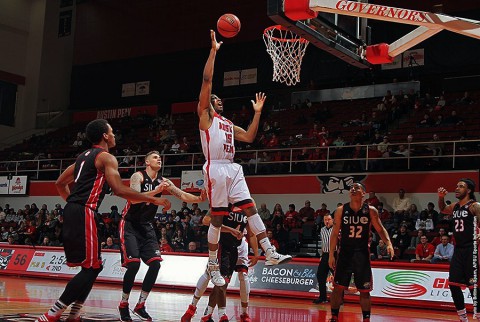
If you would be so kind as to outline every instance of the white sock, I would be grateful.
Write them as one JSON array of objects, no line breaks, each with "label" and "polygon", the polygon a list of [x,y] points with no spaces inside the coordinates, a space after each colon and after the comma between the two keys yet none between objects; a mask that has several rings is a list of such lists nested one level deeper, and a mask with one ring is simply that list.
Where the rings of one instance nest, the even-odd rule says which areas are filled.
[{"label": "white sock", "polygon": [[461,310],[456,311],[458,312],[457,313],[460,319],[460,321],[464,322],[468,322],[468,318],[466,309],[465,308]]},{"label": "white sock", "polygon": [[58,299],[50,309],[47,314],[52,317],[60,317],[66,309],[67,307],[64,303],[59,300]]},{"label": "white sock", "polygon": [[226,308],[224,307],[219,307],[218,310],[218,317],[220,318],[224,315],[226,315]]},{"label": "white sock", "polygon": [[139,303],[140,304],[145,303],[147,298],[148,298],[149,292],[141,291],[139,298],[138,304]]},{"label": "white sock", "polygon": [[267,256],[272,252],[272,246],[267,236],[259,241],[259,243],[261,247],[264,251]]}]

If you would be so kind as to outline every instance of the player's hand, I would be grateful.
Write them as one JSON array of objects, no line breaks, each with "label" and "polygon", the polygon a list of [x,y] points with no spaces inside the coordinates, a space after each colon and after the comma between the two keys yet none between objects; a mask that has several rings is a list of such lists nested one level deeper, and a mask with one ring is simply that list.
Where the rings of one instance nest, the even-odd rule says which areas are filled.
[{"label": "player's hand", "polygon": [[250,257],[249,260],[248,267],[252,267],[256,265],[259,259],[259,256],[252,256],[254,257]]},{"label": "player's hand", "polygon": [[159,206],[164,206],[162,207],[166,210],[169,210],[171,208],[171,204],[169,200],[165,198],[154,198],[156,199],[155,204]]},{"label": "player's hand", "polygon": [[392,245],[391,244],[387,246],[387,251],[390,256],[390,259],[393,259],[395,255],[394,253],[394,249]]},{"label": "player's hand", "polygon": [[199,202],[202,202],[206,200],[207,198],[207,193],[205,189],[202,189],[199,196]]},{"label": "player's hand", "polygon": [[240,225],[238,225],[236,229],[232,229],[231,232],[231,234],[239,240],[241,240],[242,239],[244,234],[243,233],[243,232],[238,229],[240,229]]},{"label": "player's hand", "polygon": [[262,111],[266,97],[265,93],[259,92],[260,93],[256,93],[256,98],[255,103],[252,99],[251,101],[255,112],[259,112],[258,113]]},{"label": "player's hand", "polygon": [[440,197],[444,197],[446,196],[448,192],[444,187],[440,187],[439,189],[438,187],[438,196]]},{"label": "player's hand", "polygon": [[333,270],[335,270],[335,257],[333,255],[329,255],[329,261],[328,259],[329,267]]},{"label": "player's hand", "polygon": [[155,191],[159,193],[163,191],[168,188],[172,184],[170,180],[166,179],[165,179],[160,182],[160,183],[155,189]]},{"label": "player's hand", "polygon": [[213,50],[218,51],[223,43],[222,41],[218,42],[216,40],[216,36],[215,31],[211,30],[210,29],[211,41],[211,45]]}]

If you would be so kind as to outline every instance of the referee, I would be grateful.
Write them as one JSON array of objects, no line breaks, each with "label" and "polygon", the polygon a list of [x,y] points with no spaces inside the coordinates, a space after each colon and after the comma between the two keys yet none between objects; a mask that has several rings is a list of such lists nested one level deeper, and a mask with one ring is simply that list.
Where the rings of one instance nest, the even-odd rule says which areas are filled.
[{"label": "referee", "polygon": [[322,252],[321,259],[317,271],[317,277],[319,289],[319,297],[312,302],[315,304],[328,303],[327,296],[326,282],[329,271],[333,272],[330,268],[328,263],[329,257],[330,238],[333,228],[333,220],[331,214],[326,214],[323,219],[324,221],[324,227],[322,227],[320,231],[320,235],[322,242]]}]

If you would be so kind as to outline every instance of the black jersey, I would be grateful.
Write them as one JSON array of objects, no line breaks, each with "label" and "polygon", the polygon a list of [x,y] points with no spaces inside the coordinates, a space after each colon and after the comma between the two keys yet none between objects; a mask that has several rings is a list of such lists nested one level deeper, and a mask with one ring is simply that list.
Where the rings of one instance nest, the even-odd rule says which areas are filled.
[{"label": "black jersey", "polygon": [[95,160],[99,154],[106,151],[101,147],[94,145],[92,148],[85,151],[78,156],[75,162],[74,171],[74,180],[75,184],[70,194],[67,199],[67,202],[76,203],[83,205],[97,211],[103,199],[105,194],[109,189],[108,185],[106,182],[105,174],[97,169],[95,165]]},{"label": "black jersey", "polygon": [[[228,227],[239,230],[243,232],[247,224],[247,218],[246,214],[242,211],[232,211],[227,215],[223,217],[223,222],[222,224]],[[233,246],[237,247],[241,244],[241,240],[239,240],[234,236],[231,233],[223,232],[222,231],[220,240],[222,244],[227,245],[227,244]]]},{"label": "black jersey", "polygon": [[[132,204],[129,200],[127,202],[122,213],[123,219],[136,223],[146,223],[151,222],[154,218],[158,209],[158,205],[153,204],[144,202]],[[146,192],[153,191],[160,184],[163,179],[162,177],[158,177],[153,180],[149,176],[145,170],[141,170],[143,171],[138,171],[143,175],[143,180],[141,183],[141,187],[140,192]],[[161,193],[156,195],[157,197],[161,196]]]},{"label": "black jersey", "polygon": [[358,212],[353,211],[349,202],[343,206],[343,210],[341,220],[341,234],[340,247],[344,249],[368,249],[368,243],[370,231],[371,218],[370,217],[370,209],[368,204],[364,203]]},{"label": "black jersey", "polygon": [[475,215],[469,210],[470,205],[476,201],[470,199],[466,204],[462,206],[457,202],[453,209],[454,231],[453,233],[455,241],[455,247],[473,247],[474,219]]}]

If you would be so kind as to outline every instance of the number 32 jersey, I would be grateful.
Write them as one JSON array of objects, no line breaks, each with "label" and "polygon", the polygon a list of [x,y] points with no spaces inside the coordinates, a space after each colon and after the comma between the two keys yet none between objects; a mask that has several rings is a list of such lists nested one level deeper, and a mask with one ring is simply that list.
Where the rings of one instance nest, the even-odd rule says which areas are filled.
[{"label": "number 32 jersey", "polygon": [[350,203],[348,203],[343,206],[343,210],[341,220],[341,234],[340,247],[342,250],[357,249],[368,249],[368,243],[370,232],[370,226],[371,222],[370,213],[370,209],[367,203],[363,204],[360,210],[356,212],[350,207]]}]

